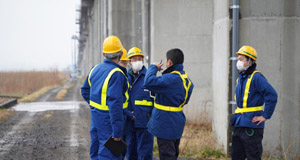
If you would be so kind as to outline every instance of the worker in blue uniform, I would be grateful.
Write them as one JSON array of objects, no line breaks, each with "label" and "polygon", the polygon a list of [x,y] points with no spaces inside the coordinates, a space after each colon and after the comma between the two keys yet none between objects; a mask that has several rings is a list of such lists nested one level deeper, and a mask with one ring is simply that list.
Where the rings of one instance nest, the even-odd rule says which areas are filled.
[{"label": "worker in blue uniform", "polygon": [[119,65],[127,69],[128,67],[129,60],[127,56],[127,52],[125,48],[123,48],[122,51],[123,53],[119,63]]},{"label": "worker in blue uniform", "polygon": [[[260,160],[262,156],[262,142],[265,123],[266,120],[271,118],[275,108],[277,101],[278,96],[276,92],[273,87],[269,84],[266,78],[258,71],[256,69],[257,52],[253,47],[249,46],[244,46],[236,53],[238,56],[237,69],[240,71],[239,76],[237,80],[236,95],[236,99],[237,107],[235,113],[231,119],[231,123],[234,127],[234,132],[232,136],[232,160],[243,160],[247,158],[249,160]],[[264,103],[266,105],[263,107]]]},{"label": "worker in blue uniform", "polygon": [[166,54],[166,65],[167,69],[162,73],[162,76],[156,76],[157,72],[160,71],[163,64],[158,62],[150,65],[146,74],[144,84],[146,88],[155,93],[154,108],[150,119],[148,123],[148,131],[153,135],[157,137],[157,141],[159,150],[159,156],[160,160],[176,160],[179,154],[179,147],[180,139],[182,135],[184,128],[186,120],[185,116],[182,110],[185,104],[187,104],[189,100],[192,93],[193,87],[193,83],[188,77],[187,73],[183,69],[184,56],[183,52],[179,49],[170,49]]},{"label": "worker in blue uniform", "polygon": [[126,76],[127,72],[126,69],[118,64],[120,60],[122,54],[122,50],[123,46],[119,38],[115,36],[109,36],[104,40],[103,45],[103,56],[106,58],[103,63],[94,66],[89,73],[86,79],[81,88],[81,93],[84,99],[89,103],[91,112],[91,126],[90,133],[91,137],[90,156],[92,160],[120,160],[122,156],[117,157],[112,154],[104,145],[104,144],[111,135],[115,141],[120,141],[123,135],[124,119],[124,113],[123,109],[127,107],[128,101],[128,89],[129,85]]},{"label": "worker in blue uniform", "polygon": [[145,75],[147,70],[143,64],[143,60],[144,56],[139,48],[133,47],[128,51],[128,55],[129,61],[131,67],[128,71],[128,80],[130,84],[129,97],[128,107],[127,109],[126,128],[128,129],[128,133],[126,137],[126,142],[128,145],[126,156],[126,159],[131,160],[153,160],[153,142],[154,136],[147,131],[147,124],[150,118],[151,113],[153,108],[153,98],[150,97],[150,91],[144,87],[144,81]]},{"label": "worker in blue uniform", "polygon": [[[127,52],[125,48],[123,48],[122,51],[123,53],[120,60],[119,65],[125,68],[126,68],[127,71],[129,64],[129,60],[127,54]],[[125,127],[124,127],[123,134],[123,140],[127,140],[126,139],[128,133],[128,129],[129,131],[128,127]],[[122,160],[124,160],[126,155],[127,149],[122,153]],[[126,120],[126,115],[123,117],[125,118],[124,121],[124,126],[125,126]],[[124,108],[124,112],[126,113],[128,108],[128,106],[125,110]]]}]

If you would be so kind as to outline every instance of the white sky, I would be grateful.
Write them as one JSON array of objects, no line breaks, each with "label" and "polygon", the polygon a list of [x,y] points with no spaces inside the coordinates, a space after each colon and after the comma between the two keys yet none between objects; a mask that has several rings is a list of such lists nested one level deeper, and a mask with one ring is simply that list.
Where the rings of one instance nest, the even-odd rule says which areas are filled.
[{"label": "white sky", "polygon": [[75,20],[78,16],[78,11],[76,14],[76,9],[80,4],[80,0],[0,0],[0,71],[23,70],[47,70],[52,68],[63,69],[71,66],[71,56],[73,48],[72,45],[73,45],[71,37],[78,32],[78,25],[75,24]]}]

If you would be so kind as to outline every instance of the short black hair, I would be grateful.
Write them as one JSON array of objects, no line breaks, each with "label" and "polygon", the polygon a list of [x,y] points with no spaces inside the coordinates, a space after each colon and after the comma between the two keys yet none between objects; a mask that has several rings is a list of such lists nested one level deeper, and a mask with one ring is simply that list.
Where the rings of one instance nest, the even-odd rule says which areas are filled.
[{"label": "short black hair", "polygon": [[168,61],[170,59],[173,63],[173,65],[178,64],[183,64],[184,60],[184,56],[183,52],[179,49],[177,48],[173,48],[175,49],[172,49],[168,51],[167,50],[166,56]]},{"label": "short black hair", "polygon": [[255,60],[250,57],[246,56],[245,56],[248,62],[250,58],[250,61],[251,59],[252,63],[255,63]]}]

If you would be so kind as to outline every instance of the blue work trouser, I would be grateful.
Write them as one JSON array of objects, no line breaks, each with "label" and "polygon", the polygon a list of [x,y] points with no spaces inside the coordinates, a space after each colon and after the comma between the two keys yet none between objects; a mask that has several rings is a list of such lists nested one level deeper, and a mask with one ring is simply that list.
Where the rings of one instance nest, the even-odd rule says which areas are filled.
[{"label": "blue work trouser", "polygon": [[[103,125],[102,127],[100,122],[99,124],[99,120],[101,116],[101,115],[98,109],[98,112],[97,109],[93,108],[91,108],[91,117],[92,121],[91,124],[93,124],[94,128],[93,132],[89,132],[91,133],[91,137],[97,137],[98,141],[98,147],[97,156],[94,156],[94,158],[91,157],[92,160],[121,160],[122,158],[121,154],[119,157],[114,156],[104,145],[104,144],[107,140],[112,134],[112,130],[107,128],[105,129],[103,129]],[[92,144],[91,142],[91,147],[92,149],[90,151],[91,153],[93,150],[93,154],[95,154],[96,146],[97,142],[94,142],[94,140]],[[92,148],[92,145],[93,144],[93,146],[94,148]]]},{"label": "blue work trouser", "polygon": [[232,136],[232,160],[243,160],[247,158],[249,160],[261,160],[262,154],[262,142],[264,129],[262,128],[250,128],[240,127],[236,127]]},{"label": "blue work trouser", "polygon": [[90,132],[91,141],[90,148],[90,158],[93,160],[98,160],[98,156],[99,144],[97,132],[97,130],[93,123],[93,121],[91,121]]},{"label": "blue work trouser", "polygon": [[152,160],[153,158],[153,141],[154,137],[148,132],[146,128],[136,128],[128,135],[127,136],[126,142],[128,146],[127,148],[126,159],[131,160]]},{"label": "blue work trouser", "polygon": [[159,152],[159,159],[162,160],[177,160],[179,153],[179,149],[180,139],[174,140],[168,140],[160,138],[157,137],[157,141]]}]

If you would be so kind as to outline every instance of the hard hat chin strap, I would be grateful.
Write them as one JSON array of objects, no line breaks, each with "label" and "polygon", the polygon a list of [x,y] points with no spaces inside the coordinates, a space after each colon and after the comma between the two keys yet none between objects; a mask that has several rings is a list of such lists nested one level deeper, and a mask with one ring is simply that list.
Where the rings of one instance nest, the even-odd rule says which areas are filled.
[{"label": "hard hat chin strap", "polygon": [[[247,60],[248,66],[247,65],[248,68],[252,66],[255,61],[253,60],[249,57],[248,62]],[[250,61],[252,61],[252,64],[250,66]]]}]

